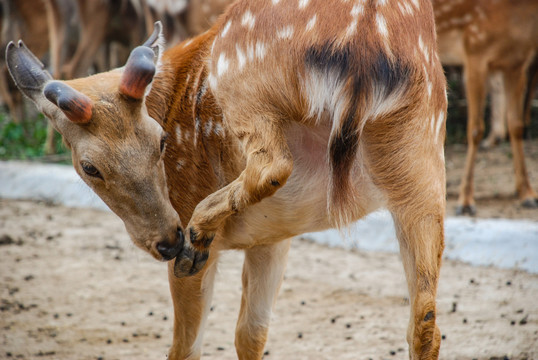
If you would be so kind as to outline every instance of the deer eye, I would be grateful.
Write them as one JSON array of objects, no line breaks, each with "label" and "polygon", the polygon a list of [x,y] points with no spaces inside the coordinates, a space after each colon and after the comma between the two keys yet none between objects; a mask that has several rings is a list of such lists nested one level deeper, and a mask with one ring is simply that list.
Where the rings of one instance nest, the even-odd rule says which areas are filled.
[{"label": "deer eye", "polygon": [[102,177],[99,171],[90,163],[86,161],[81,161],[81,163],[80,164],[84,172],[88,175],[93,177],[97,177],[102,179]]},{"label": "deer eye", "polygon": [[164,150],[166,145],[166,141],[168,137],[168,134],[166,134],[161,138],[160,145],[160,152],[162,153]]}]

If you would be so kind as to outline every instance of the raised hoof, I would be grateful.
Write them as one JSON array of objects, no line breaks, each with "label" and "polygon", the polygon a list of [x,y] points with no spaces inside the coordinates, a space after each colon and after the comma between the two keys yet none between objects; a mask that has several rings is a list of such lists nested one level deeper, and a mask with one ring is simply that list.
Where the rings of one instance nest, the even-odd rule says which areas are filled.
[{"label": "raised hoof", "polygon": [[197,273],[203,268],[208,259],[209,255],[209,251],[199,251],[190,246],[185,246],[182,252],[177,255],[174,265],[174,275],[179,278],[195,275]]},{"label": "raised hoof", "polygon": [[471,216],[475,216],[476,214],[476,207],[473,205],[458,205],[456,208],[455,212],[457,216],[462,216],[466,214],[470,215]]},{"label": "raised hoof", "polygon": [[190,227],[189,231],[190,241],[193,246],[197,248],[206,249],[210,246],[214,238],[214,235],[207,234],[201,235],[196,231],[195,231],[193,227]]},{"label": "raised hoof", "polygon": [[530,209],[534,209],[538,208],[538,199],[532,198],[528,198],[526,199],[521,202],[522,207]]}]

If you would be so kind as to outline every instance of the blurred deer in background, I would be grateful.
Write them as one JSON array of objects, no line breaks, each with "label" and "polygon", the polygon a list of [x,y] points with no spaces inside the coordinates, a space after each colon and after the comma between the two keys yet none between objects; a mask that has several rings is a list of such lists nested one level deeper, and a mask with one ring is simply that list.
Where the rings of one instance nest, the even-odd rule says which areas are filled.
[{"label": "blurred deer in background", "polygon": [[[470,1],[450,0],[433,0],[441,61],[448,65],[464,64],[466,94],[468,106],[467,136],[468,140],[468,153],[458,201],[457,214],[475,214],[476,210],[474,196],[473,176],[476,153],[484,132],[484,110],[488,75],[495,73],[502,74],[502,88],[504,92],[505,110],[514,163],[517,194],[523,206],[534,208],[538,207],[538,196],[532,188],[525,165],[523,147],[524,113],[529,114],[533,87],[537,74],[531,65],[537,56],[538,46],[538,2],[531,0],[501,0],[497,1],[475,0]],[[501,120],[504,117],[501,103]]]},{"label": "blurred deer in background", "polygon": [[355,2],[316,0],[243,0],[235,2],[210,30],[163,53],[161,23],[144,45],[133,49],[125,67],[85,78],[61,82],[52,79],[22,42],[7,46],[7,63],[17,85],[51,121],[72,150],[73,165],[80,176],[124,222],[133,242],[160,260],[168,261],[169,278],[175,313],[173,342],[169,359],[200,359],[204,326],[210,307],[219,253],[229,248],[245,251],[242,297],[235,342],[239,359],[262,358],[273,304],[284,275],[291,238],[305,232],[344,226],[383,206],[391,211],[397,231],[410,297],[411,311],[407,335],[410,359],[437,359],[441,337],[436,322],[436,293],[444,241],[445,181],[444,150],[446,107],[446,82],[437,54],[433,13],[430,0]]}]

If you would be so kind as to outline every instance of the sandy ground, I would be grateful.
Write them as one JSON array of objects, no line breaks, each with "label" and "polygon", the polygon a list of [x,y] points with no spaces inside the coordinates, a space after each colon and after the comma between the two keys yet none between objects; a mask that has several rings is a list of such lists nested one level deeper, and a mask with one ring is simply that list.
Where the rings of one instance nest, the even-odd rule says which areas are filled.
[{"label": "sandy ground", "polygon": [[[165,359],[172,337],[172,307],[168,289],[165,264],[157,262],[131,244],[120,220],[113,214],[96,210],[78,209],[26,201],[0,200],[0,359]],[[274,312],[265,359],[407,359],[406,331],[408,312],[408,302],[403,270],[397,254],[350,251],[322,246],[297,238],[292,244],[286,276]],[[441,350],[441,359],[538,359],[538,275],[520,271],[470,266],[459,262],[444,261],[438,296],[438,322],[444,337]],[[242,253],[229,251],[221,260],[213,304],[204,339],[204,359],[236,359],[233,343],[234,329],[239,306]],[[477,194],[478,216],[538,219],[538,210],[521,209],[513,195],[513,180],[508,146],[502,146],[492,152],[480,153],[477,168]],[[454,205],[464,153],[461,148],[451,148],[447,154],[449,214]],[[538,142],[527,145],[531,176],[538,179]]]}]

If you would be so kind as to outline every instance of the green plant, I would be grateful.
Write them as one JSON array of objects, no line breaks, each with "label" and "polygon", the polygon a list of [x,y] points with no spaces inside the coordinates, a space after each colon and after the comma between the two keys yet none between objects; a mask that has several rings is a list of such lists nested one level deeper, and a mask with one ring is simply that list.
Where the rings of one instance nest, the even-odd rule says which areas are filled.
[{"label": "green plant", "polygon": [[[41,113],[34,117],[27,117],[18,123],[13,122],[5,112],[0,112],[0,159],[4,160],[15,159],[27,160],[30,159],[44,157],[44,146],[47,134],[47,120]],[[54,140],[59,154],[67,154],[68,151],[63,144],[60,137],[57,133]],[[61,157],[66,159],[66,156]]]}]

